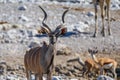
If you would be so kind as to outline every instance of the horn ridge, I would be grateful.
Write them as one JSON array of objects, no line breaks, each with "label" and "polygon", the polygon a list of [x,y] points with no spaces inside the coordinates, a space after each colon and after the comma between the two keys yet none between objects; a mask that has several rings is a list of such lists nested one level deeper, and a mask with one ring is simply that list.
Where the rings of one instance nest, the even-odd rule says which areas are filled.
[{"label": "horn ridge", "polygon": [[62,16],[62,22],[65,23],[64,19],[65,15],[69,10],[68,8],[67,10],[65,10]]},{"label": "horn ridge", "polygon": [[44,18],[42,22],[42,25],[49,29],[50,32],[51,30],[45,22],[47,18],[47,14],[44,9],[40,6],[39,6],[43,12],[44,14]]}]

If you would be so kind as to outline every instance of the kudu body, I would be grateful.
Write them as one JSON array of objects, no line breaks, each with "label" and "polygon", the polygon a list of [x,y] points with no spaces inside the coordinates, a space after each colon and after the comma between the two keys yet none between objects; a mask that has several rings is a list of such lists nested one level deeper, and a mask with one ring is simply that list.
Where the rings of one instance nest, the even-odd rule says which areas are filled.
[{"label": "kudu body", "polygon": [[91,49],[88,50],[91,55],[91,56],[95,63],[97,63],[100,67],[100,74],[103,75],[104,75],[104,69],[110,70],[112,73],[115,79],[117,78],[116,70],[117,66],[117,62],[113,59],[108,58],[104,57],[106,58],[97,58],[95,55],[95,53],[99,52],[96,50],[89,50]]},{"label": "kudu body", "polygon": [[[45,21],[47,17],[47,14],[44,9],[40,6],[39,6],[44,13],[44,18],[42,22],[43,26],[42,28],[47,35],[48,35],[49,39],[49,44],[48,44],[44,41],[42,46],[41,47],[37,47],[33,48],[28,51],[26,51],[26,53],[24,57],[24,63],[26,71],[26,75],[28,80],[31,80],[31,73],[34,73],[35,75],[35,79],[38,80],[44,80],[42,79],[43,75],[43,74],[47,74],[47,80],[51,80],[52,72],[52,71],[54,67],[54,58],[56,54],[56,46],[57,38],[63,33],[65,33],[65,29],[64,31],[65,28],[63,24],[61,25],[60,25],[53,31],[49,28],[47,24],[45,24]],[[66,13],[67,12],[69,11],[67,10],[63,13],[62,18],[63,23],[64,23],[64,17]]]},{"label": "kudu body", "polygon": [[111,35],[110,22],[110,1],[112,0],[93,0],[94,7],[95,11],[95,31],[93,36],[96,37],[98,32],[98,23],[97,18],[98,20],[98,14],[97,5],[99,5],[101,10],[102,26],[102,30],[101,33],[104,37],[105,35],[105,26],[104,28],[105,17],[107,14],[108,24],[108,34]]}]

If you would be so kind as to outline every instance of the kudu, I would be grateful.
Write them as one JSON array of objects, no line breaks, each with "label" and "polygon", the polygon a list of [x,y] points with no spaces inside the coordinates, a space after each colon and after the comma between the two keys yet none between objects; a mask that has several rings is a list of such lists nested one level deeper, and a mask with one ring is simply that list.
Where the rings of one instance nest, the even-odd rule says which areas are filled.
[{"label": "kudu", "polygon": [[96,37],[98,32],[98,23],[97,18],[98,20],[98,14],[97,5],[99,5],[101,10],[102,26],[102,30],[101,33],[104,37],[105,35],[105,26],[104,28],[105,17],[107,14],[108,22],[108,34],[111,35],[110,22],[110,0],[93,0],[94,7],[95,11],[95,31],[93,36]]},{"label": "kudu", "polygon": [[62,18],[63,24],[59,25],[53,32],[49,27],[45,22],[45,21],[47,18],[47,14],[44,9],[40,6],[39,6],[41,10],[42,10],[44,14],[44,18],[42,22],[43,27],[42,27],[44,31],[45,32],[46,32],[49,37],[49,44],[46,44],[45,40],[43,43],[43,46],[39,47],[37,47],[33,48],[28,51],[26,51],[26,53],[24,57],[24,63],[26,71],[26,75],[28,80],[31,80],[31,73],[34,73],[35,75],[35,79],[38,80],[44,80],[42,79],[43,75],[43,74],[47,74],[47,80],[51,80],[52,75],[52,71],[54,67],[54,58],[56,54],[56,43],[59,36],[61,36],[61,34],[66,32],[64,24],[64,17],[67,12],[68,12],[68,8],[67,11],[66,9],[62,16]]},{"label": "kudu", "polygon": [[[91,56],[95,63],[97,63],[100,67],[100,74],[103,75],[104,73],[104,69],[110,70],[112,73],[115,79],[117,78],[116,70],[117,66],[117,62],[113,59],[107,58],[106,57],[102,58],[98,58],[94,55],[99,51],[97,50],[93,50],[89,49],[88,51],[91,55]],[[106,66],[105,67],[105,65],[106,65]]]}]

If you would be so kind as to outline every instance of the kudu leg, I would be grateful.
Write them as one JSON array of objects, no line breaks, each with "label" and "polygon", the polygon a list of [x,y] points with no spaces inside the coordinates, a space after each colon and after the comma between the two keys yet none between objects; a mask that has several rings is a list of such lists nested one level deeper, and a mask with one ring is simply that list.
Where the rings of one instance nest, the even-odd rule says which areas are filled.
[{"label": "kudu leg", "polygon": [[43,80],[43,78],[42,74],[35,74],[35,80]]},{"label": "kudu leg", "polygon": [[47,80],[52,80],[52,73],[50,71],[47,75]]},{"label": "kudu leg", "polygon": [[27,80],[31,80],[31,71],[26,70],[26,74]]},{"label": "kudu leg", "polygon": [[37,80],[43,80],[43,75],[39,75],[39,79]]},{"label": "kudu leg", "polygon": [[100,5],[101,12],[102,24],[102,29],[101,33],[104,37],[105,35],[105,29],[104,24],[105,20],[104,19],[105,15],[104,6],[104,0],[99,3]]},{"label": "kudu leg", "polygon": [[54,67],[54,63],[52,63],[50,67],[50,69],[48,73],[47,74],[47,80],[52,80],[52,74]]},{"label": "kudu leg", "polygon": [[35,80],[39,80],[37,78],[39,77],[37,76],[39,75],[35,74]]}]

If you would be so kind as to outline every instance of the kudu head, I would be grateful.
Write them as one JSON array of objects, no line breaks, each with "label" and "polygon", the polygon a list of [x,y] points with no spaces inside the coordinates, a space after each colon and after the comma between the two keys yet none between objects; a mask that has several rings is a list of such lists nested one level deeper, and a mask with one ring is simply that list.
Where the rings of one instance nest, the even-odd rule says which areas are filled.
[{"label": "kudu head", "polygon": [[65,25],[64,27],[64,18],[65,14],[69,11],[67,10],[65,10],[62,16],[62,20],[63,24],[62,24],[58,26],[57,27],[53,32],[45,22],[47,18],[47,14],[44,9],[40,6],[39,6],[43,12],[44,14],[44,18],[42,22],[42,26],[43,24],[42,28],[43,32],[45,32],[49,37],[49,43],[54,45],[57,41],[57,38],[62,35],[65,34],[66,30],[67,32]]}]

